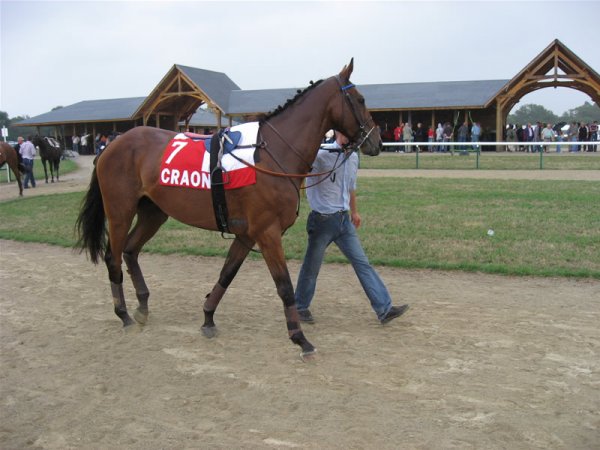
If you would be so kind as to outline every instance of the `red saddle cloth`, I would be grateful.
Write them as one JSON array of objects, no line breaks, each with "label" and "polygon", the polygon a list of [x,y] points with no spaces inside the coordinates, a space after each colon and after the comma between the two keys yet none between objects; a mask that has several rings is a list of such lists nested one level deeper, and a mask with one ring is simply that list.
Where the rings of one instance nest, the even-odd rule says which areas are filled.
[{"label": "red saddle cloth", "polygon": [[[203,139],[191,139],[182,134],[179,134],[169,142],[164,151],[161,162],[159,185],[208,190],[211,190],[210,165],[210,155],[207,150]],[[239,161],[227,153],[222,158],[224,189],[235,189],[256,183],[256,170]],[[250,164],[254,163],[253,156],[254,148],[234,149],[236,156]]]}]

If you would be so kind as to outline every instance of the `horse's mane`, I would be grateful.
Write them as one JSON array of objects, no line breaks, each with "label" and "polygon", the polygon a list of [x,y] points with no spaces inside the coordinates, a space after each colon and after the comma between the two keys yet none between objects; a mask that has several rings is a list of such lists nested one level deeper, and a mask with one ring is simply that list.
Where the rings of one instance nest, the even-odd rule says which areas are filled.
[{"label": "horse's mane", "polygon": [[287,100],[287,101],[284,105],[280,105],[274,110],[269,112],[260,119],[259,123],[261,124],[267,120],[273,117],[278,115],[284,111],[292,104],[296,102],[300,97],[304,96],[307,92],[311,90],[320,84],[323,80],[322,79],[315,82],[311,81],[308,87],[303,90],[297,90],[296,95],[292,98]]}]

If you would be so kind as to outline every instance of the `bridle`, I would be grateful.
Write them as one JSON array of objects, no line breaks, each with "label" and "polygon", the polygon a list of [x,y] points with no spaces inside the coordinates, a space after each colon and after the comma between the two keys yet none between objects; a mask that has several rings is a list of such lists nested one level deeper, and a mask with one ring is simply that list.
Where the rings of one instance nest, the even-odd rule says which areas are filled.
[{"label": "bridle", "polygon": [[[356,85],[351,83],[344,86],[338,74],[335,77],[342,94],[342,111],[346,100],[355,119],[360,128],[355,137],[351,139],[352,144],[348,145],[343,148],[344,157],[338,164],[337,160],[332,169],[324,172],[316,173],[301,173],[297,174],[285,172],[285,169],[281,166],[270,152],[267,144],[264,140],[255,146],[258,148],[262,148],[270,155],[272,160],[279,166],[282,172],[273,171],[260,167],[248,162],[231,152],[230,154],[233,158],[247,166],[252,168],[259,172],[272,176],[288,178],[301,178],[325,176],[329,176],[344,164],[354,150],[361,147],[375,129],[375,124],[367,131],[367,121],[361,120],[355,104],[352,97],[348,91]],[[311,164],[304,160],[300,151],[291,143],[287,141],[268,120],[264,122],[293,152],[301,160],[305,163],[310,170]]]},{"label": "bridle", "polygon": [[[360,118],[353,98],[348,91],[356,86],[352,83],[345,85],[344,86],[341,80],[339,74],[335,78],[339,85],[342,93],[347,102],[350,106],[351,111],[357,123],[359,124],[358,139],[355,137],[350,140],[355,143],[352,147],[360,148],[369,137],[376,128],[374,124],[367,132],[367,121]],[[356,142],[361,142],[357,145]],[[342,108],[345,106],[342,104]]]}]

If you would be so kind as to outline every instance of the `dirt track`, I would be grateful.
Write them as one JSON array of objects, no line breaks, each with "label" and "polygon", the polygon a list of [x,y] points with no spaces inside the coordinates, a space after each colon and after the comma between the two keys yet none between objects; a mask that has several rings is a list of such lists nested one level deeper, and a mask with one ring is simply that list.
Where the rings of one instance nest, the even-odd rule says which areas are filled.
[{"label": "dirt track", "polygon": [[[318,323],[303,328],[320,353],[316,363],[302,363],[298,349],[287,340],[281,303],[263,262],[246,261],[215,317],[221,334],[211,341],[200,335],[201,300],[213,285],[223,259],[143,254],[141,261],[151,292],[149,325],[124,333],[113,313],[105,268],[93,266],[81,255],[53,246],[0,241],[0,363],[0,449],[37,448],[60,449],[257,448],[548,449],[594,449],[600,444],[600,281],[506,277],[477,274],[379,269],[394,299],[412,304],[408,315],[382,328],[377,322],[349,266],[325,265],[312,310]],[[88,183],[89,165],[85,177],[70,173],[56,186],[38,186],[36,194],[69,188],[67,183]],[[125,283],[130,308],[136,305],[130,282]],[[293,261],[289,269],[295,281],[299,266]]]}]

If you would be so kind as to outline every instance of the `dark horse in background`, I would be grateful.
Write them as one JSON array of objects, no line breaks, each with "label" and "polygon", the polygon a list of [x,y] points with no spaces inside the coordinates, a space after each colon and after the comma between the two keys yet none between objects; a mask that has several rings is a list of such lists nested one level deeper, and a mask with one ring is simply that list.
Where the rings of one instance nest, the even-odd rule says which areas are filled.
[{"label": "dark horse in background", "polygon": [[59,168],[63,153],[63,149],[59,141],[50,137],[41,137],[36,135],[36,136],[32,138],[32,143],[39,148],[40,156],[43,166],[45,174],[45,180],[47,184],[48,182],[47,161],[49,165],[51,176],[51,182],[54,183],[54,175],[56,172],[56,181],[59,182]]},{"label": "dark horse in background", "polygon": [[5,162],[7,164],[14,174],[18,184],[19,194],[21,197],[23,194],[22,175],[25,171],[25,167],[20,163],[18,158],[17,151],[11,146],[7,143],[3,142],[0,142],[0,169],[4,166]]},{"label": "dark horse in background", "polygon": [[[353,60],[339,74],[313,84],[261,120],[255,154],[256,184],[225,192],[228,211],[228,229],[235,235],[217,282],[207,296],[203,307],[205,319],[202,329],[207,338],[216,335],[214,314],[221,299],[253,246],[258,245],[282,300],[290,339],[302,348],[303,357],[312,355],[316,350],[302,332],[295,304],[294,291],[288,270],[282,245],[282,234],[297,220],[301,183],[309,172],[325,133],[332,128],[339,130],[367,155],[380,154],[382,144],[379,132],[368,111],[363,97],[349,80],[353,69]],[[76,224],[79,234],[77,246],[88,253],[92,262],[97,263],[103,256],[108,271],[115,312],[126,327],[135,323],[128,313],[123,291],[122,259],[132,279],[138,302],[135,318],[141,325],[147,322],[149,291],[138,263],[138,256],[145,243],[152,238],[169,216],[191,226],[217,231],[218,226],[215,218],[210,190],[201,190],[159,185],[160,162],[165,148],[176,133],[156,128],[137,127],[124,134],[111,144],[98,159]],[[108,242],[106,242],[106,221],[108,225]]]}]

